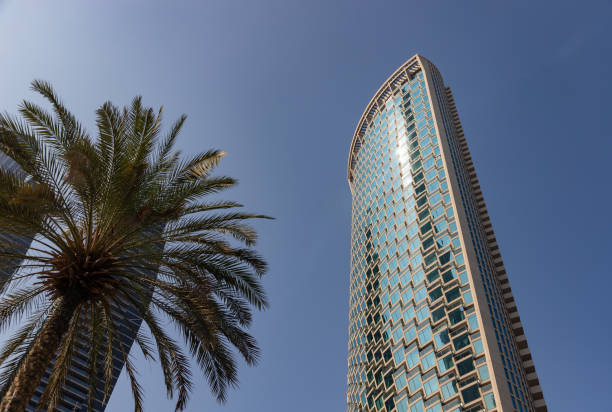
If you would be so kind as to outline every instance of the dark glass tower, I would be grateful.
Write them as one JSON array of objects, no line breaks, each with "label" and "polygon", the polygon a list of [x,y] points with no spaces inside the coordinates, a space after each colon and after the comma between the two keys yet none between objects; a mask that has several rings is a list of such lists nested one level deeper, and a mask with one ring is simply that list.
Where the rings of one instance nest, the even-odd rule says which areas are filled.
[{"label": "dark glass tower", "polygon": [[[88,390],[89,364],[87,325],[83,325],[83,332],[75,348],[70,369],[63,387],[61,398],[56,407],[56,411],[69,412],[85,412],[87,408]],[[132,311],[126,304],[122,311],[115,310],[114,314],[117,319],[118,331],[126,351],[129,351],[142,321]],[[30,239],[12,234],[0,233],[0,246],[12,249],[21,254],[28,250],[31,243]],[[38,406],[40,398],[48,381],[53,366],[49,366],[27,409],[28,412],[35,412]],[[4,153],[0,152],[0,168],[5,171],[9,171],[25,178],[24,173],[14,161]],[[6,279],[12,276],[17,270],[18,266],[21,262],[8,259],[0,263],[0,277]],[[116,346],[113,366],[111,391],[118,378],[123,367],[121,353]],[[93,412],[104,412],[103,398],[104,390],[102,383],[96,389]],[[123,314],[124,310],[130,315],[130,319],[125,320]],[[104,353],[100,353],[99,358],[104,359]],[[102,370],[101,362],[98,370]]]},{"label": "dark glass tower", "polygon": [[[90,359],[89,350],[89,336],[87,332],[88,323],[83,322],[83,330],[75,346],[71,360],[71,364],[66,377],[59,400],[54,411],[67,412],[88,412],[89,378]],[[128,354],[142,321],[131,308],[127,305],[119,309],[113,307],[112,315],[116,320],[115,324],[124,349]],[[98,354],[98,381],[95,385],[94,399],[92,412],[103,412],[109,399],[104,402],[104,382],[103,373],[105,354],[105,348],[103,344]],[[26,410],[28,412],[36,412],[40,403],[41,397],[49,380],[53,366],[53,362],[47,369],[41,381]],[[113,353],[112,375],[110,389],[111,394],[124,365],[121,350],[119,344],[113,344]],[[130,319],[125,319],[124,313],[127,313]]]},{"label": "dark glass tower", "polygon": [[[28,250],[32,241],[24,236],[19,236],[14,234],[0,233],[0,247],[6,248],[10,251],[15,253],[22,254]],[[0,263],[0,281],[10,278],[16,271],[21,262],[17,261],[14,259],[3,259]],[[23,172],[17,164],[7,155],[0,151],[0,167],[3,171],[13,173],[18,176],[25,177]]]},{"label": "dark glass tower", "polygon": [[427,412],[500,411],[543,412],[547,410],[531,356],[450,90],[433,64],[416,54],[386,80],[367,106],[358,124],[350,148],[348,174],[352,195],[352,221],[347,411]]},{"label": "dark glass tower", "polygon": [[[62,389],[61,395],[55,410],[65,412],[86,412],[88,405],[90,360],[89,349],[89,337],[86,331],[88,326],[84,323],[82,333],[74,349],[70,367]],[[131,305],[125,304],[120,308],[114,307],[113,315],[118,333],[125,352],[128,354],[142,322]],[[15,250],[20,253],[27,251],[31,243],[30,239],[12,234],[0,233],[0,246]],[[113,349],[113,355],[112,376],[110,389],[111,393],[124,365],[120,344],[114,344]],[[36,411],[43,393],[50,377],[53,365],[50,365],[42,379],[26,410],[30,412]],[[93,412],[102,412],[105,408],[104,391],[103,377],[99,375],[99,383],[94,394]],[[14,161],[4,153],[0,151],[0,167],[4,171],[9,171],[25,178],[24,173]],[[0,278],[5,279],[9,278],[16,272],[20,262],[9,259],[0,262]],[[103,362],[105,355],[103,347],[98,356],[98,371],[103,371]],[[146,276],[156,276],[153,271],[147,272],[139,271]]]},{"label": "dark glass tower", "polygon": [[[87,332],[89,325],[86,320],[83,324],[83,330],[75,346],[69,371],[62,387],[62,393],[55,410],[62,412],[88,412],[90,364],[91,366],[90,345],[90,336]],[[131,304],[125,302],[119,308],[116,304],[111,306],[111,314],[119,339],[113,341],[113,352],[112,373],[109,391],[109,397],[112,392],[119,376],[124,366],[123,352],[128,355],[141,325],[142,321],[137,312]],[[94,385],[93,403],[92,412],[103,412],[109,399],[104,400],[104,378],[103,374],[106,351],[105,344],[102,344],[97,356],[97,381]],[[35,412],[39,406],[41,398],[52,372],[53,362],[47,369],[41,381],[26,410],[28,412]],[[155,272],[151,271],[135,270],[138,274],[146,276],[156,276]]]}]

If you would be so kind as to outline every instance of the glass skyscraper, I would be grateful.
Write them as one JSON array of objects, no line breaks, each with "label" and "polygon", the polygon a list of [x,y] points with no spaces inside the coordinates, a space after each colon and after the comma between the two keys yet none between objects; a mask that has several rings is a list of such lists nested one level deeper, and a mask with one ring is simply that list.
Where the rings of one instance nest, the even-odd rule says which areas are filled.
[{"label": "glass skyscraper", "polygon": [[[89,350],[89,337],[87,333],[88,324],[83,323],[83,331],[75,345],[71,362],[66,378],[62,385],[62,391],[55,409],[60,412],[84,412],[88,410],[90,357]],[[117,333],[126,353],[128,354],[142,322],[134,308],[125,303],[120,310],[113,305],[112,315],[116,320]],[[103,412],[105,408],[104,395],[104,386],[102,373],[105,354],[105,345],[102,345],[98,357],[98,379],[93,396],[92,412]],[[0,247],[6,247],[23,254],[30,246],[30,240],[24,237],[13,234],[0,233]],[[53,365],[49,365],[28,406],[25,411],[32,412],[38,410],[41,397],[49,380]],[[113,355],[112,376],[110,384],[111,393],[124,365],[120,346],[116,340],[113,349]],[[11,158],[0,151],[0,169],[25,177],[23,171]],[[9,278],[16,272],[20,262],[9,259],[0,262],[0,280]],[[137,271],[146,276],[156,276],[153,271]]]},{"label": "glass skyscraper", "polygon": [[[88,323],[83,321],[83,331],[80,335],[73,352],[70,366],[65,380],[62,385],[62,390],[60,398],[55,408],[55,412],[88,412],[89,389],[90,385],[89,379],[91,362],[90,347],[90,336],[88,332]],[[116,304],[111,304],[111,315],[114,319],[117,335],[112,343],[113,355],[111,378],[109,384],[109,397],[112,392],[122,370],[124,366],[124,360],[123,352],[129,353],[142,323],[137,310],[129,303],[124,301],[119,308]],[[97,381],[92,385],[94,386],[91,412],[104,412],[109,399],[104,400],[104,362],[106,354],[106,344],[103,343],[97,355]],[[37,411],[43,394],[52,372],[53,361],[48,367],[29,404],[25,411],[30,412]],[[134,272],[147,277],[156,277],[156,272],[149,270],[132,269]],[[160,244],[159,248],[164,248]]]},{"label": "glass skyscraper", "polygon": [[[83,331],[79,336],[72,354],[70,366],[62,386],[61,394],[54,409],[57,412],[88,412],[89,387],[90,353],[90,337],[87,332],[88,324],[83,321]],[[126,353],[129,353],[142,321],[133,308],[127,304],[119,310],[116,306],[112,307],[111,313],[115,320],[117,332]],[[104,343],[97,354],[97,381],[94,385],[95,389],[93,395],[92,412],[103,412],[109,399],[104,402],[104,360],[106,355]],[[41,398],[50,379],[54,360],[48,367],[29,404],[26,408],[26,412],[34,412],[39,410]],[[109,389],[112,392],[124,365],[121,349],[116,340],[113,343],[113,360],[111,377]],[[123,313],[127,313],[130,319],[126,319]]]},{"label": "glass skyscraper", "polygon": [[547,412],[546,406],[497,244],[450,90],[433,64],[416,54],[386,80],[367,106],[358,124],[351,144],[348,166],[348,178],[352,194],[352,219],[347,411],[426,412],[494,411]]},{"label": "glass skyscraper", "polygon": [[[0,247],[6,248],[12,253],[22,254],[29,249],[31,240],[26,237],[7,233],[0,233]],[[4,153],[0,151],[0,168],[2,171],[12,173],[23,178],[25,177],[23,172],[16,162]],[[10,278],[17,269],[21,262],[11,258],[12,259],[3,259],[0,262],[0,282]]]}]

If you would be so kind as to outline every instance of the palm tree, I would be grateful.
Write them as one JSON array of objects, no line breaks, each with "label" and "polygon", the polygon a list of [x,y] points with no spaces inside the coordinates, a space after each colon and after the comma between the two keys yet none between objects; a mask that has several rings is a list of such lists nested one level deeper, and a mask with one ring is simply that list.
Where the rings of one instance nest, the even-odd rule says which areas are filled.
[{"label": "palm tree", "polygon": [[[20,271],[9,280],[0,302],[0,329],[19,322],[20,327],[0,349],[0,363],[4,395],[0,404],[0,412],[24,410],[47,368],[52,368],[40,405],[52,411],[58,399],[76,346],[84,339],[89,349],[89,410],[95,388],[104,387],[105,403],[108,399],[113,359],[118,350],[130,380],[136,411],[142,410],[142,389],[124,343],[119,339],[118,326],[135,312],[144,323],[134,341],[146,357],[160,362],[168,397],[177,399],[176,410],[184,410],[192,387],[190,356],[197,363],[219,402],[225,401],[228,388],[237,385],[236,349],[248,364],[255,364],[260,353],[255,340],[248,332],[254,308],[261,310],[268,304],[259,279],[266,272],[266,263],[253,249],[257,234],[244,221],[266,217],[233,210],[241,204],[204,198],[236,184],[230,177],[214,177],[210,174],[225,153],[211,150],[184,160],[173,147],[186,117],[182,116],[165,135],[161,136],[161,112],[143,106],[139,96],[121,110],[107,101],[96,111],[98,135],[94,140],[60,101],[49,83],[34,80],[31,87],[51,103],[53,114],[26,100],[19,106],[21,117],[0,114],[0,149],[13,159],[28,177],[24,180],[0,169],[0,233],[29,237],[33,242],[28,255],[0,244],[0,261],[21,262]],[[168,328],[175,328],[181,338],[175,340]]]}]

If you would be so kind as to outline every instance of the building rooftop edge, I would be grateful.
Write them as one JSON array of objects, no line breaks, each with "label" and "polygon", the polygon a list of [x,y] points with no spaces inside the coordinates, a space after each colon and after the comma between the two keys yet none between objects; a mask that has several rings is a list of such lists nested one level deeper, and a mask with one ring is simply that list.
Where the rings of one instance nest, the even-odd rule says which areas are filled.
[{"label": "building rooftop edge", "polygon": [[370,120],[382,100],[386,100],[391,93],[393,87],[397,82],[406,79],[408,75],[421,69],[421,62],[428,59],[417,53],[407,60],[384,81],[368,103],[361,116],[358,122],[354,133],[352,139],[349,152],[347,168],[347,179],[350,186],[352,179],[351,173],[354,160],[354,155],[359,151],[359,146],[356,146],[359,137],[363,135],[367,126],[367,121]]}]

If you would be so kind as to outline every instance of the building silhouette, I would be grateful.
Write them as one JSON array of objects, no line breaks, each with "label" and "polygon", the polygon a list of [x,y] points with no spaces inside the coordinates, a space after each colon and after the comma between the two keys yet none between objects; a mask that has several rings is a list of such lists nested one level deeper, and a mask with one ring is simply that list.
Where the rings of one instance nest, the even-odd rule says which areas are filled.
[{"label": "building silhouette", "polygon": [[[7,233],[0,233],[0,247],[6,248],[10,253],[23,254],[28,250],[31,243],[31,239],[23,235]],[[0,282],[3,282],[12,276],[18,269],[21,262],[13,258],[3,258],[0,261]],[[12,173],[22,178],[26,178],[21,168],[8,156],[4,152],[0,151],[0,168],[2,171]],[[3,289],[0,286],[0,291]]]},{"label": "building silhouette", "polygon": [[[82,330],[75,344],[70,366],[59,397],[55,410],[63,412],[84,412],[88,410],[90,364],[88,324],[84,319]],[[113,347],[113,360],[110,387],[111,394],[124,365],[122,350],[128,354],[142,322],[134,308],[126,302],[120,308],[115,305],[111,309],[117,333],[123,347],[115,340]],[[108,399],[104,400],[104,377],[103,372],[106,347],[103,343],[98,354],[97,379],[93,396],[92,412],[103,412]],[[31,242],[29,238],[15,234],[0,233],[0,247],[5,247],[21,254],[25,253],[30,246]],[[53,361],[48,367],[29,404],[25,411],[34,412],[38,409],[42,395],[49,380],[53,366]],[[21,262],[14,259],[3,259],[0,263],[0,280],[8,279],[16,273]],[[25,178],[26,176],[17,163],[4,153],[0,151],[0,168]],[[153,271],[134,270],[141,274],[147,276],[156,276]]]},{"label": "building silhouette", "polygon": [[435,66],[421,55],[415,55],[389,77],[372,98],[359,121],[351,143],[348,165],[348,179],[352,194],[352,216],[347,411],[352,412],[364,411],[411,412],[519,411],[543,412],[547,409],[482,194],[458,116],[452,94]]}]

